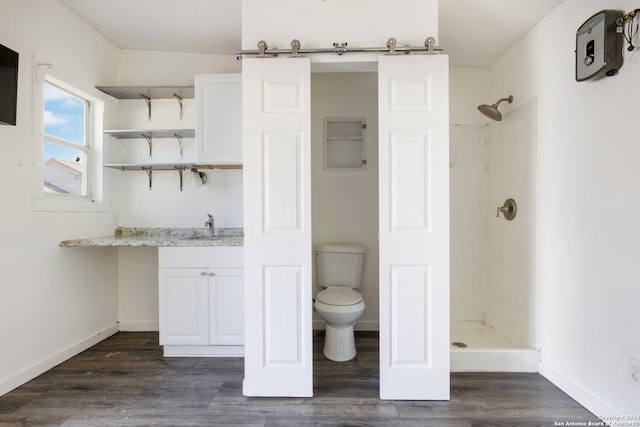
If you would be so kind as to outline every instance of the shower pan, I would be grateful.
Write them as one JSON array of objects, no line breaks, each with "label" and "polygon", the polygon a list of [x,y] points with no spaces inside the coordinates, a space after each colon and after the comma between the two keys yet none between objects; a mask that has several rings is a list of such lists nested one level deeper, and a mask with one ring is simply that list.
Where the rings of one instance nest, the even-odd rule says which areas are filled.
[{"label": "shower pan", "polygon": [[539,353],[536,349],[523,347],[510,340],[494,328],[480,321],[458,321],[451,324],[450,336],[451,340],[450,351],[451,372],[480,372],[484,371],[499,372],[538,372]]}]

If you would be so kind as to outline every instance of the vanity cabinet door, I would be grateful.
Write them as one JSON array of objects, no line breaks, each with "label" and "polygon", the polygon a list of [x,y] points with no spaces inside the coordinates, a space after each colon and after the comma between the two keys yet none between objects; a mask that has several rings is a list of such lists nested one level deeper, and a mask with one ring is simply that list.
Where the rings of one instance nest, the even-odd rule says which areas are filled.
[{"label": "vanity cabinet door", "polygon": [[159,337],[161,345],[207,345],[209,340],[209,325],[208,288],[209,278],[207,269],[185,268],[160,268],[159,273],[159,324],[160,333]]},{"label": "vanity cabinet door", "polygon": [[218,268],[209,270],[209,307],[210,311],[209,318],[209,344],[214,345],[244,345],[244,280],[243,268]]}]

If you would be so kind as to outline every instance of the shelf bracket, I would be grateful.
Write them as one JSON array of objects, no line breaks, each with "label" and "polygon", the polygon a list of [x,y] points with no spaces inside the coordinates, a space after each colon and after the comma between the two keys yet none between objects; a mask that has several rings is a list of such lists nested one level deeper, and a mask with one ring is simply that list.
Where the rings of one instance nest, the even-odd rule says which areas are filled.
[{"label": "shelf bracket", "polygon": [[180,166],[176,166],[176,170],[178,171],[179,177],[179,185],[180,191],[183,191],[183,173],[185,169],[185,168]]},{"label": "shelf bracket", "polygon": [[145,170],[148,176],[149,190],[150,192],[152,189],[152,178],[153,180],[152,173],[152,169],[148,169],[144,168],[142,169]]},{"label": "shelf bracket", "polygon": [[183,136],[180,135],[176,133],[174,136],[176,139],[178,143],[179,147],[180,158],[183,159],[183,152],[184,148],[183,141]]},{"label": "shelf bracket", "polygon": [[152,156],[152,152],[153,142],[151,135],[141,134],[141,137],[145,139],[147,141],[149,148],[149,158],[153,157]]},{"label": "shelf bracket", "polygon": [[151,115],[152,117],[151,110],[152,112],[151,105],[151,98],[141,93],[138,95],[143,98],[145,101],[147,105],[148,109],[148,120],[151,121]]},{"label": "shelf bracket", "polygon": [[180,120],[183,120],[183,98],[179,95],[175,93],[172,95],[175,97],[179,104],[180,116]]}]

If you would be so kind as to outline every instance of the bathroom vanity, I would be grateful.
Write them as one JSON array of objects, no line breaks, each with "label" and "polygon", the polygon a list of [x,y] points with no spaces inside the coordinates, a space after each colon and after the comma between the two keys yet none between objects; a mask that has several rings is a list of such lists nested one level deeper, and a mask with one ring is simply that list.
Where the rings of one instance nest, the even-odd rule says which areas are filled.
[{"label": "bathroom vanity", "polygon": [[158,247],[159,313],[159,339],[164,348],[164,356],[244,356],[243,247],[217,246],[201,247]]},{"label": "bathroom vanity", "polygon": [[63,247],[158,247],[159,335],[160,344],[164,346],[164,356],[244,356],[244,280],[243,257],[243,233],[241,228],[226,228],[216,229],[214,238],[207,229],[195,228],[162,229],[156,228],[117,228],[113,236],[84,239],[66,240],[59,244]]}]

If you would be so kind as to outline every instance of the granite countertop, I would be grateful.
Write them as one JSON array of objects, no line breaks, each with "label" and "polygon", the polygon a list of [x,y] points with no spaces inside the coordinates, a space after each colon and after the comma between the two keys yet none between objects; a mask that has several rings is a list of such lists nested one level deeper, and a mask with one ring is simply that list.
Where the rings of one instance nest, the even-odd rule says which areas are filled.
[{"label": "granite countertop", "polygon": [[221,228],[215,230],[215,237],[209,237],[206,228],[133,228],[117,227],[113,236],[66,240],[60,242],[60,246],[65,247],[149,247],[182,246],[243,246],[243,228]]}]

